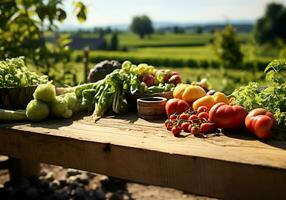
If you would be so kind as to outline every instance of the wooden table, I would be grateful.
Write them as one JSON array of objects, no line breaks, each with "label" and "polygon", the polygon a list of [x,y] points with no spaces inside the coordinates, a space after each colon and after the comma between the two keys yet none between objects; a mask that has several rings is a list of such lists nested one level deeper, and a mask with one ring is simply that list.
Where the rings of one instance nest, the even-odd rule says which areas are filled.
[{"label": "wooden table", "polygon": [[9,156],[23,160],[21,167],[26,167],[24,160],[31,164],[41,162],[79,169],[131,180],[137,182],[180,189],[188,192],[220,198],[243,199],[285,199],[286,179],[286,142],[273,142],[265,143],[258,141],[251,137],[246,137],[241,134],[235,134],[205,138],[198,138],[191,136],[184,138],[174,138],[163,126],[162,122],[148,122],[138,118],[134,115],[128,115],[120,118],[112,117],[104,118],[95,123],[91,122],[89,118],[82,118],[70,120],[54,120],[38,123],[13,123],[0,125],[0,154]]}]

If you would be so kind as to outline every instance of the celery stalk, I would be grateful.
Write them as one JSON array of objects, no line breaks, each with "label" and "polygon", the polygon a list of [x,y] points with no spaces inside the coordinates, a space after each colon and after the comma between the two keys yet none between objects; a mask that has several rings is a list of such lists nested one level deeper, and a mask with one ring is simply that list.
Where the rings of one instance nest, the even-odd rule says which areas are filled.
[{"label": "celery stalk", "polygon": [[0,121],[18,121],[27,120],[26,111],[24,110],[19,110],[15,111],[11,110],[0,109]]}]

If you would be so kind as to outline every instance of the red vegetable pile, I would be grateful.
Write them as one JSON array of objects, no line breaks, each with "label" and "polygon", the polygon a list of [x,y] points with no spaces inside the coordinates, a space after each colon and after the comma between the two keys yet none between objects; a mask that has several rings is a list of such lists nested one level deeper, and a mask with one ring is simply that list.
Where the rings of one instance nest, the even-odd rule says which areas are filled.
[{"label": "red vegetable pile", "polygon": [[182,131],[183,131],[187,133],[190,133],[194,135],[198,135],[201,133],[206,133],[204,134],[216,132],[217,130],[215,123],[211,123],[209,120],[209,115],[208,108],[205,106],[200,106],[197,111],[192,111],[189,109],[179,114],[174,113],[169,116],[169,117],[170,118],[165,121],[165,126],[168,130],[172,132],[174,136],[179,137]]}]

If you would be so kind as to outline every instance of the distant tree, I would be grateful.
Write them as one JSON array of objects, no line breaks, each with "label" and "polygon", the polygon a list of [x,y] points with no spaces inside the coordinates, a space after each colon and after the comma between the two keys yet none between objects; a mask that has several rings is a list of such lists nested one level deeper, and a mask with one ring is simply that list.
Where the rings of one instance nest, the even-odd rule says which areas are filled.
[{"label": "distant tree", "polygon": [[211,35],[212,34],[214,34],[217,30],[218,29],[212,28],[210,30]]},{"label": "distant tree", "polygon": [[118,50],[119,43],[118,39],[118,35],[115,31],[112,35],[111,40],[110,46],[110,50]]},{"label": "distant tree", "polygon": [[108,26],[105,30],[105,33],[108,34],[112,33],[112,31],[111,27]]},{"label": "distant tree", "polygon": [[258,20],[255,26],[255,30],[254,32],[256,41],[261,44],[271,42],[269,43],[274,43],[279,38],[285,41],[286,41],[286,7],[285,7],[281,4],[275,3],[271,3],[267,5],[266,11],[263,17]]},{"label": "distant tree", "polygon": [[233,26],[229,25],[222,30],[216,32],[215,40],[214,41],[214,45],[215,51],[217,55],[220,60],[223,67],[228,67],[237,66],[242,63],[243,59],[243,55],[240,48],[240,43],[236,36],[235,30]]},{"label": "distant tree", "polygon": [[98,47],[98,50],[108,50],[108,44],[105,38],[104,37],[99,39],[101,39],[101,42]]},{"label": "distant tree", "polygon": [[137,34],[143,39],[146,35],[150,35],[154,32],[154,28],[153,27],[152,22],[148,16],[144,15],[142,16],[135,16],[133,19],[130,27],[133,32]]},{"label": "distant tree", "polygon": [[203,28],[201,26],[197,26],[195,30],[195,33],[200,34],[204,33],[203,32]]},{"label": "distant tree", "polygon": [[185,33],[185,29],[183,27],[175,26],[173,28],[173,32],[176,34],[180,34]]},{"label": "distant tree", "polygon": [[99,38],[104,38],[105,36],[105,31],[101,28],[98,29]]}]

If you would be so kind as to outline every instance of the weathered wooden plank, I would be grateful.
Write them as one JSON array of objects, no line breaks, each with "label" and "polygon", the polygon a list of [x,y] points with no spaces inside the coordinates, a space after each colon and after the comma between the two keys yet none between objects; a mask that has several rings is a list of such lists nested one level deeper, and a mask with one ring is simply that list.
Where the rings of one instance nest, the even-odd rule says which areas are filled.
[{"label": "weathered wooden plank", "polygon": [[284,142],[265,143],[249,138],[243,139],[226,136],[214,137],[205,139],[192,137],[182,138],[175,138],[162,127],[162,123],[150,123],[132,116],[126,116],[120,119],[110,118],[103,118],[95,124],[84,120],[70,121],[54,121],[32,124],[6,124],[0,125],[0,153],[18,158],[32,160],[81,169],[127,179],[143,183],[177,188],[189,192],[216,197],[237,199],[246,198],[269,198],[282,199],[286,197],[283,191],[286,185],[286,154]]},{"label": "weathered wooden plank", "polygon": [[34,160],[27,160],[10,157],[8,161],[9,166],[8,167],[9,169],[10,179],[17,179],[20,177],[25,176],[23,177],[39,176],[40,170],[40,163]]}]

